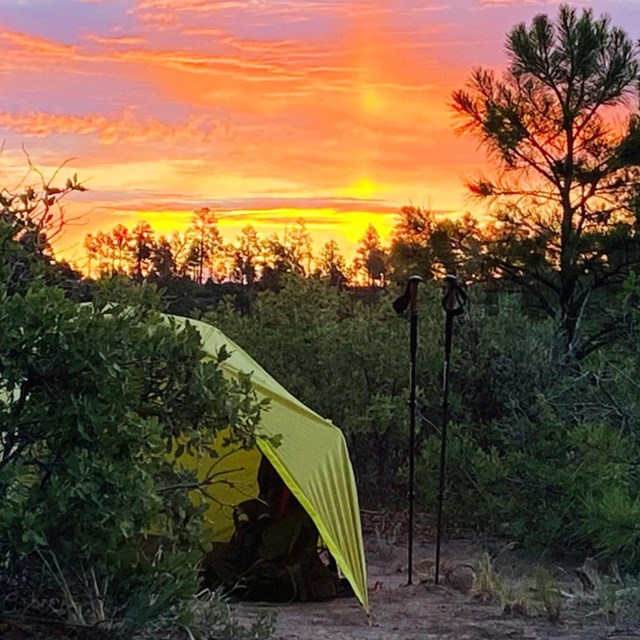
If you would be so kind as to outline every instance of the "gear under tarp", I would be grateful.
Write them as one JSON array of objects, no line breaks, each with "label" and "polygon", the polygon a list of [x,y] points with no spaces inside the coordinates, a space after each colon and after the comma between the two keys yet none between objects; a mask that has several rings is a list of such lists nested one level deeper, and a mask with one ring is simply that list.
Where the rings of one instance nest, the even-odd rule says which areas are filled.
[{"label": "gear under tarp", "polygon": [[[307,407],[292,395],[244,351],[218,329],[205,323],[176,316],[169,316],[179,327],[189,324],[201,334],[203,352],[214,358],[223,347],[230,355],[221,365],[224,374],[235,377],[242,373],[250,373],[253,387],[260,399],[268,398],[271,406],[262,413],[260,427],[264,435],[270,437],[281,436],[280,445],[274,446],[267,440],[259,439],[258,448],[265,455],[314,522],[325,544],[365,610],[369,611],[366,577],[366,568],[355,480],[344,437],[339,429]],[[261,453],[255,451],[237,451],[220,459],[205,460],[190,458],[185,454],[179,461],[185,466],[196,470],[201,478],[215,464],[215,474],[230,474],[218,477],[233,478],[233,482],[214,484],[206,489],[209,494],[207,517],[212,527],[211,540],[228,541],[233,532],[232,506],[258,494],[257,473]]]}]

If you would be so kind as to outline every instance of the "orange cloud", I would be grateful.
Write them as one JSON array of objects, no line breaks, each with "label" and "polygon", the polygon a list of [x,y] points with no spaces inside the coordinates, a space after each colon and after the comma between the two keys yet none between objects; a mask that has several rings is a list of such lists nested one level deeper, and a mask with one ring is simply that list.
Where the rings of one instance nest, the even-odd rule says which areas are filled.
[{"label": "orange cloud", "polygon": [[174,14],[214,14],[222,12],[233,12],[257,13],[273,15],[280,15],[290,13],[301,14],[327,14],[352,15],[357,12],[374,13],[379,13],[380,9],[368,0],[342,0],[338,3],[312,0],[305,0],[303,5],[297,0],[224,0],[136,0],[134,12],[170,12]]},{"label": "orange cloud", "polygon": [[133,46],[145,44],[147,40],[139,36],[102,36],[91,33],[84,36],[89,40],[98,44],[113,45]]},{"label": "orange cloud", "polygon": [[23,33],[4,30],[0,34],[0,45],[2,49],[2,55],[0,59],[0,72],[25,71],[25,70],[41,72],[46,68],[55,67],[57,74],[76,73],[87,63],[105,62],[109,58],[95,53],[88,53],[76,45],[62,44],[52,40],[33,36]]},{"label": "orange cloud", "polygon": [[77,47],[70,45],[61,44],[53,41],[19,32],[3,31],[0,34],[0,41],[5,49],[5,54],[8,50],[15,49],[19,49],[31,52],[35,55],[44,56],[57,59],[65,59],[74,58],[78,52]]},{"label": "orange cloud", "polygon": [[9,129],[28,137],[44,137],[55,134],[95,135],[101,145],[111,145],[125,142],[131,144],[140,144],[148,142],[161,141],[168,143],[209,143],[217,137],[218,125],[209,119],[193,116],[180,125],[173,126],[151,118],[142,119],[130,112],[123,113],[120,117],[112,118],[97,114],[82,116],[64,115],[39,112],[30,112],[19,114],[0,112],[0,128]]},{"label": "orange cloud", "polygon": [[210,0],[138,0],[136,4],[136,10],[163,10],[177,12],[186,11],[200,13],[211,13],[229,10],[243,10],[253,7],[259,7],[264,5],[263,0],[217,0],[213,2]]},{"label": "orange cloud", "polygon": [[322,56],[324,52],[320,47],[289,40],[265,40],[249,39],[236,37],[219,28],[187,27],[181,32],[186,36],[203,36],[208,39],[213,37],[219,43],[244,53],[253,54],[279,59],[284,55],[289,62]]}]

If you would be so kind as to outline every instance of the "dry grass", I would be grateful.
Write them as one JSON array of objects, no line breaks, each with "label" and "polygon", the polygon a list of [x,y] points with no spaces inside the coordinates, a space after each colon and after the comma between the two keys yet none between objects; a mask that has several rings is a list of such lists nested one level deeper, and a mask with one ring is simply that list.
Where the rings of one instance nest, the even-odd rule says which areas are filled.
[{"label": "dry grass", "polygon": [[491,558],[487,552],[481,558],[475,569],[475,576],[471,593],[473,597],[483,603],[500,603],[504,589],[502,578],[494,567]]}]

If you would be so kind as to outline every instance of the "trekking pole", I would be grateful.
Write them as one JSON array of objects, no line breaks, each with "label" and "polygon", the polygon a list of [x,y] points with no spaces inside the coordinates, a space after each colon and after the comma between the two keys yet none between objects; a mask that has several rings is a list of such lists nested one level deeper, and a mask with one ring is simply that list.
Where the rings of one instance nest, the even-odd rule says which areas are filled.
[{"label": "trekking pole", "polygon": [[442,302],[443,307],[446,313],[445,332],[445,339],[442,402],[442,419],[441,442],[439,469],[439,482],[435,564],[435,585],[439,584],[440,570],[440,556],[443,512],[446,472],[446,459],[447,429],[449,413],[449,389],[450,367],[453,333],[453,317],[464,313],[467,296],[459,287],[456,276],[448,273],[445,280],[445,290]]},{"label": "trekking pole", "polygon": [[421,277],[415,275],[410,277],[404,294],[394,301],[393,306],[396,313],[401,314],[409,307],[410,315],[410,387],[409,410],[409,500],[408,527],[408,580],[407,585],[412,585],[413,563],[413,543],[415,488],[415,429],[416,407],[416,379],[417,331],[418,324],[417,301],[417,291],[419,283],[424,281]]}]

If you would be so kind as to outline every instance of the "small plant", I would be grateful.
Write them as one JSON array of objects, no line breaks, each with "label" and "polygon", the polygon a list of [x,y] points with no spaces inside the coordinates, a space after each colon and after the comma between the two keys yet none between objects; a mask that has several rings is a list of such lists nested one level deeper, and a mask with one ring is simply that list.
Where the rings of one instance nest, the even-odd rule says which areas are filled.
[{"label": "small plant", "polygon": [[532,612],[532,605],[530,596],[523,590],[521,586],[516,586],[512,585],[500,596],[500,600],[502,611],[504,615],[519,616],[529,616]]},{"label": "small plant", "polygon": [[227,599],[220,591],[212,591],[206,590],[197,595],[198,600],[193,610],[193,627],[199,631],[199,637],[203,640],[268,640],[273,634],[275,627],[275,614],[270,611],[260,611],[249,624],[243,624],[235,618]]},{"label": "small plant", "polygon": [[475,577],[472,590],[473,597],[483,603],[490,603],[499,604],[504,615],[519,616],[539,615],[543,610],[550,621],[557,622],[560,618],[563,603],[562,594],[554,578],[547,570],[540,569],[536,572],[533,584],[527,579],[516,581],[506,581],[495,568],[489,554],[485,553],[476,566]]},{"label": "small plant", "polygon": [[535,575],[535,580],[533,589],[535,600],[542,605],[549,621],[554,623],[559,621],[563,604],[563,598],[557,582],[550,572],[544,569],[539,569]]},{"label": "small plant", "polygon": [[609,578],[606,578],[601,580],[595,595],[600,606],[599,610],[595,613],[603,614],[608,623],[612,623],[615,621],[616,607],[616,594],[617,586],[614,581]]},{"label": "small plant", "polygon": [[597,594],[600,607],[599,612],[605,615],[608,621],[614,623],[616,628],[623,629],[637,628],[640,624],[640,576],[627,576],[621,577],[603,579]]},{"label": "small plant", "polygon": [[622,588],[616,591],[615,614],[617,627],[628,629],[640,626],[640,578],[626,578],[624,581]]},{"label": "small plant", "polygon": [[475,576],[472,589],[472,596],[484,603],[501,602],[503,591],[503,583],[501,577],[494,567],[491,558],[488,553],[485,553],[480,560],[475,571]]}]

